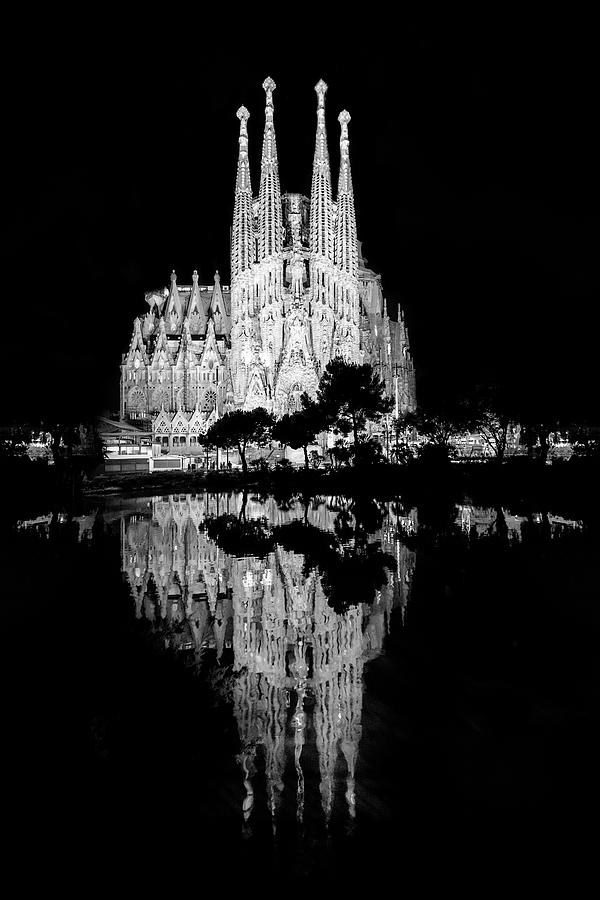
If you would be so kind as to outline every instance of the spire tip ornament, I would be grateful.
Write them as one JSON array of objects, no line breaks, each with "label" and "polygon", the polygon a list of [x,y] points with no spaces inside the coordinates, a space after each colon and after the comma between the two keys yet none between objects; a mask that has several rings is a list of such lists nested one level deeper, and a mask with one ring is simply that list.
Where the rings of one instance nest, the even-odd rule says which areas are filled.
[{"label": "spire tip ornament", "polygon": [[264,81],[262,85],[263,88],[267,94],[267,101],[271,100],[270,96],[276,88],[276,84],[274,80],[269,76]]},{"label": "spire tip ornament", "polygon": [[246,121],[250,118],[250,113],[246,107],[242,105],[236,112],[236,117],[241,121]]},{"label": "spire tip ornament", "polygon": [[328,89],[328,85],[324,81],[323,79],[320,79],[318,83],[316,84],[314,89],[318,96],[318,103],[319,107],[324,106],[324,98],[326,93]]}]

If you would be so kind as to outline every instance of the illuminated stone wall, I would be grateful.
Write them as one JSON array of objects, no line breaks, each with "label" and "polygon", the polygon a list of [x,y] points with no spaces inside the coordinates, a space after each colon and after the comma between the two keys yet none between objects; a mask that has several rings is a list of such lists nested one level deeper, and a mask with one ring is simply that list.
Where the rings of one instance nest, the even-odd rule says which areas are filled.
[{"label": "illuminated stone wall", "polygon": [[153,420],[155,435],[162,441],[172,435],[184,438],[185,452],[194,452],[199,432],[226,410],[262,406],[279,415],[297,408],[304,390],[314,396],[323,370],[332,357],[340,356],[351,362],[371,362],[381,376],[399,414],[415,407],[415,380],[406,327],[400,310],[397,322],[389,317],[379,275],[368,268],[358,240],[350,159],[349,112],[340,112],[340,165],[336,200],[333,195],[325,117],[326,83],[317,83],[317,126],[310,198],[298,193],[281,193],[274,116],[273,94],[277,85],[269,78],[263,84],[266,98],[259,192],[253,197],[250,171],[248,125],[250,114],[243,106],[238,111],[240,126],[231,249],[231,287],[221,286],[218,272],[212,285],[200,285],[195,271],[191,286],[178,286],[175,271],[169,288],[146,294],[147,313],[135,320],[130,346],[121,363],[121,417]]}]

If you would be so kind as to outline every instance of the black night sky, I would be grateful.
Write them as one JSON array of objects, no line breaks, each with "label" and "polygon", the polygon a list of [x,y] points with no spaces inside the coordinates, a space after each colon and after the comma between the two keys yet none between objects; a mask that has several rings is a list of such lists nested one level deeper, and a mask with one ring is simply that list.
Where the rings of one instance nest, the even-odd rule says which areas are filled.
[{"label": "black night sky", "polygon": [[588,23],[458,22],[401,27],[367,20],[348,34],[323,36],[324,52],[312,52],[311,28],[283,26],[273,52],[263,31],[236,45],[216,40],[213,28],[146,35],[109,24],[74,36],[53,22],[53,33],[18,31],[4,65],[4,304],[5,343],[15,388],[4,395],[20,417],[65,397],[94,409],[118,409],[119,361],[129,342],[133,317],[145,311],[144,291],[166,285],[173,267],[185,283],[197,267],[202,281],[210,281],[216,268],[229,281],[229,239],[237,150],[237,107],[248,105],[253,188],[258,189],[264,98],[261,83],[267,74],[276,79],[275,112],[282,189],[309,193],[316,118],[313,86],[321,76],[328,82],[327,117],[333,181],[337,186],[339,109],[351,111],[351,153],[360,239],[370,266],[381,273],[391,310],[401,300],[409,327],[421,399],[467,388],[486,379],[505,379],[539,386],[588,408],[595,398],[597,339],[592,316],[600,294],[597,109],[597,60]]}]

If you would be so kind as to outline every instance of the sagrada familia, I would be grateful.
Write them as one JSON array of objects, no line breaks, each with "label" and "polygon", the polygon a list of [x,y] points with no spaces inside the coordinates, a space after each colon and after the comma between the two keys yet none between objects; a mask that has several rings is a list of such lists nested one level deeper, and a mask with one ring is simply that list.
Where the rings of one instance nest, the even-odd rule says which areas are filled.
[{"label": "sagrada familia", "polygon": [[325,117],[326,84],[321,79],[315,88],[317,96],[317,126],[310,199],[302,194],[281,193],[273,105],[274,80],[267,78],[262,85],[266,95],[265,121],[258,198],[252,192],[248,140],[248,110],[242,106],[237,113],[240,129],[231,247],[231,286],[222,285],[217,271],[212,285],[201,285],[194,270],[191,285],[180,285],[173,271],[169,288],[146,293],[147,313],[135,320],[130,346],[121,363],[120,419],[149,420],[159,442],[179,434],[178,443],[196,443],[196,437],[225,411],[263,406],[278,416],[297,409],[304,390],[314,396],[324,367],[337,355],[352,363],[370,362],[384,382],[388,395],[394,399],[396,416],[415,407],[415,376],[402,312],[396,321],[389,317],[379,275],[366,267],[357,233],[349,148],[349,112],[340,112],[340,163],[337,197],[334,201]]}]

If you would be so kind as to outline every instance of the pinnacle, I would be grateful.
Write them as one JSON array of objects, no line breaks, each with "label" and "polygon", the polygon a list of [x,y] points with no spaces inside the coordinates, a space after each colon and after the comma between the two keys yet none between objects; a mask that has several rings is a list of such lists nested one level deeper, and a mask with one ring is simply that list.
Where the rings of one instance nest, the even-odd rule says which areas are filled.
[{"label": "pinnacle", "polygon": [[338,121],[343,125],[347,125],[351,120],[350,114],[346,109],[340,112],[338,117]]},{"label": "pinnacle", "polygon": [[269,94],[273,92],[276,88],[276,83],[271,77],[267,77],[262,85],[263,89]]},{"label": "pinnacle", "polygon": [[246,107],[242,105],[237,111],[236,114],[237,117],[241,122],[242,120],[247,121],[251,115]]},{"label": "pinnacle", "polygon": [[323,79],[320,79],[318,83],[316,84],[314,89],[318,96],[319,106],[323,106],[325,94],[328,89],[328,85],[324,81]]}]

